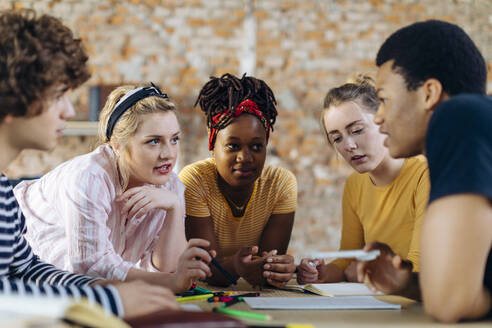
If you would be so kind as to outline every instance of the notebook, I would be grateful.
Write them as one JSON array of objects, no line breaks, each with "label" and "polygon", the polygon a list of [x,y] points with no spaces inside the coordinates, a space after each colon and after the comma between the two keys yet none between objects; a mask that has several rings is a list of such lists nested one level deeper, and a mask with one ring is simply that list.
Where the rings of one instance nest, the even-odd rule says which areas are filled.
[{"label": "notebook", "polygon": [[388,303],[377,299],[371,296],[340,296],[338,297],[258,297],[244,298],[245,302],[253,309],[329,309],[333,310],[350,309],[401,309],[401,305]]},{"label": "notebook", "polygon": [[77,301],[67,297],[46,296],[44,297],[28,295],[8,295],[2,294],[0,297],[0,326],[24,326],[27,321],[47,323],[47,326],[54,326],[61,320],[80,326],[98,328],[129,328],[130,326],[112,314],[106,313],[102,307],[97,304],[90,304],[87,300],[83,299]]},{"label": "notebook", "polygon": [[310,292],[318,295],[325,296],[362,296],[379,295],[383,294],[379,292],[374,293],[365,285],[361,283],[354,283],[344,282],[342,283],[323,283],[317,284],[295,285],[287,285],[283,288],[289,290],[294,290],[306,292]]}]

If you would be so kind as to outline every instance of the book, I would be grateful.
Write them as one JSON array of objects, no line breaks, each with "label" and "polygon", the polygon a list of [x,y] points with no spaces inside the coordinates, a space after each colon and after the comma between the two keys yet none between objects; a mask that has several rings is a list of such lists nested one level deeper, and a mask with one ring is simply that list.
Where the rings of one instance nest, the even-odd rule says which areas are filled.
[{"label": "book", "polygon": [[336,296],[360,296],[383,295],[379,292],[374,293],[365,285],[361,283],[356,283],[344,282],[342,283],[323,283],[300,285],[287,285],[282,289],[290,290],[294,290],[313,293],[318,295],[331,297]]},{"label": "book", "polygon": [[246,328],[249,326],[244,322],[224,314],[202,311],[185,311],[164,310],[127,320],[127,322],[132,328],[155,328],[159,327],[174,328],[194,328],[198,327],[203,328]]},{"label": "book", "polygon": [[377,299],[371,296],[341,296],[339,297],[260,297],[244,298],[245,302],[253,309],[321,309],[338,310],[361,309],[401,309],[401,305],[388,303]]},{"label": "book", "polygon": [[4,327],[24,326],[24,323],[31,322],[46,323],[47,326],[54,325],[58,322],[62,321],[79,326],[98,328],[129,328],[130,326],[122,320],[110,313],[107,313],[98,303],[90,303],[85,299],[77,300],[67,297],[50,296],[16,295],[5,295],[0,295],[0,324]]},{"label": "book", "polygon": [[140,316],[130,318],[125,321],[104,310],[100,305],[95,303],[91,304],[86,299],[76,300],[68,297],[50,296],[39,296],[25,295],[21,296],[15,295],[0,295],[0,327],[5,328],[30,327],[65,327],[67,323],[69,326],[99,328],[121,328],[140,327],[144,328],[157,327],[190,328],[196,327],[221,328],[247,328],[246,324],[241,321],[222,314],[202,311],[196,304],[181,305],[182,310],[161,310]]}]

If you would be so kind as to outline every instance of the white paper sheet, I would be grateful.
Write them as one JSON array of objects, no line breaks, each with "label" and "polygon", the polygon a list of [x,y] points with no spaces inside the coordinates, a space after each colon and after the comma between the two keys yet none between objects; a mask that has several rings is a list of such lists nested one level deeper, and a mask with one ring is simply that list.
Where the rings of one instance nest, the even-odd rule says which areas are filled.
[{"label": "white paper sheet", "polygon": [[196,304],[179,304],[181,308],[182,309],[186,311],[197,311],[199,312],[204,311]]},{"label": "white paper sheet", "polygon": [[347,309],[401,309],[401,305],[384,302],[377,299],[371,296],[350,296],[328,297],[321,297],[258,297],[244,298],[245,302],[253,309],[330,309],[334,310]]},{"label": "white paper sheet", "polygon": [[371,261],[377,258],[380,254],[380,250],[374,250],[367,252],[361,249],[362,250],[346,250],[330,252],[318,252],[308,253],[308,257],[314,258],[329,259],[333,259],[354,258],[361,261]]}]

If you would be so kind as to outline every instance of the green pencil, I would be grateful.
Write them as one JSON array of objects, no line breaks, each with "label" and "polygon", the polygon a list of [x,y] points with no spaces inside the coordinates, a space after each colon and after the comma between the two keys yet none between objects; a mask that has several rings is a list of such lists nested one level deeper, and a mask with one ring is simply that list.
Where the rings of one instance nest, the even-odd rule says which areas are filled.
[{"label": "green pencil", "polygon": [[226,308],[223,308],[217,307],[212,310],[215,312],[217,312],[229,315],[240,318],[250,319],[254,319],[264,321],[272,320],[270,315],[251,312],[246,311],[234,310]]},{"label": "green pencil", "polygon": [[207,289],[197,286],[193,289],[196,291],[203,294],[209,294],[214,292]]}]

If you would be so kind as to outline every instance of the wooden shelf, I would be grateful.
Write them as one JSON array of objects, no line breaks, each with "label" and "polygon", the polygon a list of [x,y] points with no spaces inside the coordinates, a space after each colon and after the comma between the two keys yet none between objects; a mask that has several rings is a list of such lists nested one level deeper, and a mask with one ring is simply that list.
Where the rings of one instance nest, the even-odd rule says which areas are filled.
[{"label": "wooden shelf", "polygon": [[89,136],[93,136],[97,135],[98,122],[96,121],[69,121],[68,120],[66,129],[63,132],[64,135],[71,136],[81,136],[85,135]]}]

